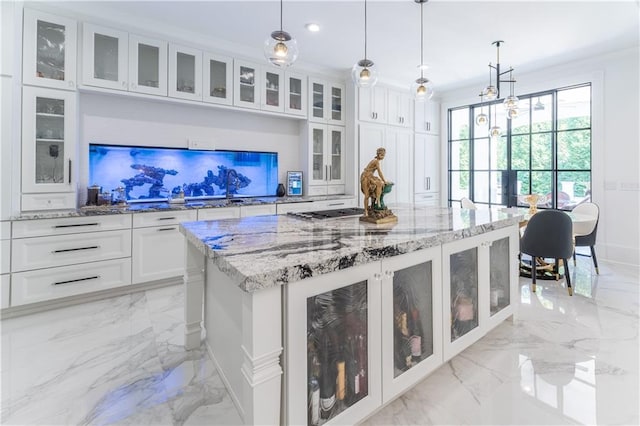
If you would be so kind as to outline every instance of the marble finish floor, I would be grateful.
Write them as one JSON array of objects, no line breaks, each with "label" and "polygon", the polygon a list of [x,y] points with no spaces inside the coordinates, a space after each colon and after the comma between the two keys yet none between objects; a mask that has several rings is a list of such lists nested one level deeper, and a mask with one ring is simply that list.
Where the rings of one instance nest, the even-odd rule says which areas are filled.
[{"label": "marble finish floor", "polygon": [[[576,295],[569,297],[562,281],[539,281],[537,294],[531,293],[528,279],[520,279],[520,305],[513,322],[504,322],[481,340],[441,367],[407,393],[364,421],[363,425],[502,424],[639,424],[639,340],[638,336],[640,275],[638,268],[602,263],[600,275],[596,275],[588,258],[578,257],[578,268],[571,268]],[[181,345],[183,337],[182,286],[173,286],[1,321],[1,405],[0,420],[3,425],[231,425],[241,423],[236,410],[211,362],[203,350],[185,352]]]}]

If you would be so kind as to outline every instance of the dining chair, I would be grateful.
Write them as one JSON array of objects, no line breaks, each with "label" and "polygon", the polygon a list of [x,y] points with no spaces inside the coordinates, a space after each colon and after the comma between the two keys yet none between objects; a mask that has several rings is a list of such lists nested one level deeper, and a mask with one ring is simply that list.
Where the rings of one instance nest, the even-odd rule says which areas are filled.
[{"label": "dining chair", "polygon": [[[597,204],[590,202],[586,202],[576,206],[572,211],[573,213],[585,216],[590,216],[594,220],[588,221],[581,221],[574,223],[573,232],[575,240],[575,247],[585,246],[589,246],[590,248],[592,260],[597,274],[599,274],[599,270],[595,250],[596,237],[599,218],[599,208]],[[576,253],[574,248],[573,254],[574,266],[576,265]]]},{"label": "dining chair", "polygon": [[460,199],[461,206],[462,208],[467,209],[473,210],[477,210],[477,207],[475,203],[468,198],[464,197]]},{"label": "dining chair", "polygon": [[532,256],[532,268],[531,272],[532,280],[532,291],[536,292],[536,258],[554,258],[556,262],[556,268],[559,268],[559,260],[562,259],[564,268],[564,273],[567,285],[567,289],[570,296],[573,295],[569,273],[568,260],[573,255],[573,244],[572,221],[568,214],[559,210],[544,210],[537,213],[531,217],[524,231],[520,240],[520,252]]}]

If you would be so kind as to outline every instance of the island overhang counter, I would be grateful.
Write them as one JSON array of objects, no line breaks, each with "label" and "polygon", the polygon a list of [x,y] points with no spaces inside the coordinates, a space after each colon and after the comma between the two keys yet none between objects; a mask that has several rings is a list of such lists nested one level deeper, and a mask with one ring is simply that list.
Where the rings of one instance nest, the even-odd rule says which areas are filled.
[{"label": "island overhang counter", "polygon": [[203,324],[207,334],[204,342],[245,424],[355,424],[408,389],[447,360],[486,334],[489,330],[513,314],[517,282],[518,225],[521,215],[493,210],[474,210],[408,206],[393,208],[399,222],[380,225],[363,222],[356,217],[328,220],[304,220],[289,216],[261,216],[226,220],[183,223],[180,228],[186,239],[185,286],[185,345],[189,350],[201,346]]}]

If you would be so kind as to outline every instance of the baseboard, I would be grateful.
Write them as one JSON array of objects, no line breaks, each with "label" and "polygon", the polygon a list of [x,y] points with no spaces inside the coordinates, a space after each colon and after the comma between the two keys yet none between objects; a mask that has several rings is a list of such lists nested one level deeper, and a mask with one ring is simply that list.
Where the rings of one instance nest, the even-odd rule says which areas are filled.
[{"label": "baseboard", "polygon": [[215,367],[231,398],[244,424],[245,422],[245,414],[241,404],[237,396],[233,390],[228,380],[219,364],[216,359],[210,346],[208,341],[206,340],[204,341],[206,350]]},{"label": "baseboard", "polygon": [[628,265],[637,267],[640,266],[640,247],[631,247],[612,244],[603,244],[597,243],[595,246],[596,255],[598,259],[612,263]]},{"label": "baseboard", "polygon": [[90,293],[81,295],[77,295],[53,300],[6,308],[0,310],[0,319],[5,319],[56,309],[77,305],[138,292],[175,285],[183,284],[183,278],[180,276],[159,280],[138,284],[119,287]]}]

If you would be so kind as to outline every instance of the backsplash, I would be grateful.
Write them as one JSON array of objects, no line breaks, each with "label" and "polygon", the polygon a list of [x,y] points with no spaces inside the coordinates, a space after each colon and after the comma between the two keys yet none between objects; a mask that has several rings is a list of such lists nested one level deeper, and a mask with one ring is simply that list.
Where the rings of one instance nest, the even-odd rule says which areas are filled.
[{"label": "backsplash", "polygon": [[270,196],[275,195],[278,183],[278,154],[273,152],[226,151],[206,151],[171,148],[158,148],[93,144],[89,144],[89,183],[101,186],[105,192],[123,186],[127,201],[146,201],[166,199],[170,196],[175,196],[182,190],[186,197],[223,197],[227,195],[227,187],[231,196],[245,197]]}]

